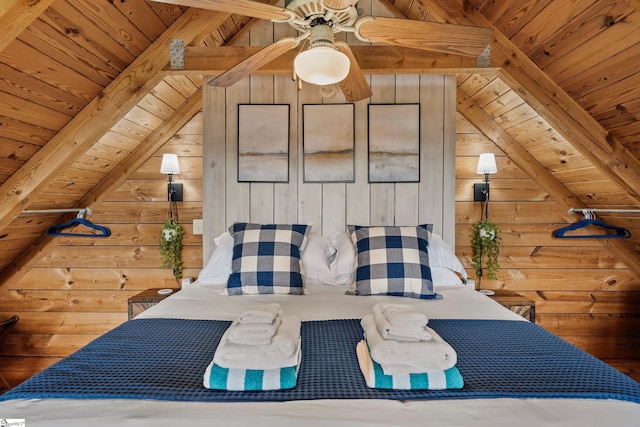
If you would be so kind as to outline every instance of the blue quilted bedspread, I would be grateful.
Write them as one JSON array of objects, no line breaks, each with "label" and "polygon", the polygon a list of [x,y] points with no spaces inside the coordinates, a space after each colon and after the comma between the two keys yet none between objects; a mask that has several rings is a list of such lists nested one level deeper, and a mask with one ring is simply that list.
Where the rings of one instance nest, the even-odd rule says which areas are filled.
[{"label": "blue quilted bedspread", "polygon": [[185,401],[277,401],[311,399],[396,399],[403,400],[517,397],[522,398],[577,398],[614,399],[640,402],[640,384],[565,341],[528,322],[488,320],[430,320],[429,325],[454,347],[458,354],[458,367],[464,379],[464,388],[459,390],[420,391],[368,389],[358,367],[355,348],[363,333],[358,320],[311,321],[302,323],[302,361],[296,387],[288,390],[250,392],[208,390],[203,387],[203,373],[211,359],[221,336],[231,322],[164,319],[140,319],[125,323],[10,391],[0,396],[0,400],[24,398],[68,398],[91,399],[119,398]]}]

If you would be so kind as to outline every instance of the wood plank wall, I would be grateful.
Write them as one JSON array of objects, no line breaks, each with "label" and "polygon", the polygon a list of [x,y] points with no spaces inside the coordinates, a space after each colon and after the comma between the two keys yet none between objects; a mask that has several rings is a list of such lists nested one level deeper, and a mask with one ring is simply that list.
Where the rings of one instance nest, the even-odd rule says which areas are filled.
[{"label": "wood plank wall", "polygon": [[640,314],[640,280],[594,239],[557,239],[552,236],[553,230],[565,225],[565,212],[529,177],[458,113],[457,127],[456,162],[456,253],[463,260],[468,272],[473,275],[471,236],[471,227],[481,216],[481,204],[473,201],[473,183],[483,182],[483,177],[475,173],[478,155],[483,152],[494,152],[497,158],[498,173],[491,176],[490,218],[501,227],[504,245],[501,251],[498,280],[482,279],[482,288],[514,290],[536,301],[536,323],[596,356],[607,361],[635,378],[640,378],[640,336],[637,325]]},{"label": "wood plank wall", "polygon": [[182,171],[173,180],[184,184],[184,201],[178,204],[180,221],[185,231],[183,255],[185,277],[196,277],[202,265],[202,236],[192,234],[192,220],[202,216],[202,114],[198,114],[157,152],[96,210],[90,218],[94,223],[108,226],[113,234],[107,238],[58,238],[62,241],[52,252],[45,255],[34,268],[0,298],[0,318],[16,314],[21,318],[14,331],[5,341],[0,353],[0,369],[9,382],[15,385],[118,325],[127,320],[127,299],[142,290],[150,288],[179,287],[169,269],[162,268],[158,240],[162,222],[168,217],[167,177],[159,172],[163,153],[177,153]]},{"label": "wood plank wall", "polygon": [[[170,271],[161,268],[157,240],[161,223],[168,214],[165,200],[166,177],[158,173],[162,152],[179,153],[182,172],[175,180],[185,183],[185,201],[179,204],[180,219],[185,229],[185,275],[195,277],[201,266],[202,237],[192,235],[191,220],[202,216],[202,195],[209,185],[202,159],[203,115],[198,115],[137,172],[93,214],[92,219],[111,228],[114,234],[108,239],[69,240],[48,255],[17,284],[0,298],[0,316],[19,314],[21,320],[0,351],[0,370],[12,384],[16,384],[68,354],[126,319],[128,297],[147,287],[167,287],[176,284]],[[475,173],[477,154],[491,150],[497,155],[499,173],[492,176],[492,200],[490,215],[502,227],[504,244],[498,281],[483,281],[484,288],[504,288],[516,290],[537,301],[538,322],[544,327],[638,378],[639,342],[637,328],[639,305],[636,295],[640,282],[598,245],[588,241],[558,240],[549,236],[563,215],[537,186],[458,114],[456,122],[456,251],[471,274],[470,226],[480,217],[480,205],[472,201],[472,184],[483,179]],[[356,156],[367,157],[361,146]]]}]

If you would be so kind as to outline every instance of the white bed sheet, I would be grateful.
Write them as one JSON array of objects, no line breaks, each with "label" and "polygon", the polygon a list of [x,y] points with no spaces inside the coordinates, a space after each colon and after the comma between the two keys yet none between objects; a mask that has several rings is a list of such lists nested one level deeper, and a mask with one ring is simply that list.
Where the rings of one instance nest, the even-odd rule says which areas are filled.
[{"label": "white bed sheet", "polygon": [[[413,401],[408,402],[385,400],[320,400],[283,402],[233,403],[171,402],[117,399],[107,400],[85,400],[51,399],[47,400],[14,400],[0,403],[0,418],[13,418],[24,419],[29,427],[52,426],[159,426],[245,426],[254,425],[286,427],[291,426],[338,426],[343,427],[376,426],[487,426],[495,427],[520,425],[525,426],[561,426],[565,427],[606,426],[637,426],[640,419],[640,404],[610,400],[574,399],[488,399]],[[348,318],[359,318],[370,312],[375,303],[384,301],[388,302],[414,304],[431,318],[464,318],[525,320],[486,297],[467,287],[438,288],[444,299],[425,301],[376,296],[370,297],[344,296],[344,288],[318,285],[309,287],[309,295],[299,296],[282,295],[246,296],[222,296],[219,289],[194,284],[142,313],[138,318],[164,317],[176,318],[232,320],[243,310],[251,305],[277,301],[286,313],[297,315],[303,320],[322,320]]]}]

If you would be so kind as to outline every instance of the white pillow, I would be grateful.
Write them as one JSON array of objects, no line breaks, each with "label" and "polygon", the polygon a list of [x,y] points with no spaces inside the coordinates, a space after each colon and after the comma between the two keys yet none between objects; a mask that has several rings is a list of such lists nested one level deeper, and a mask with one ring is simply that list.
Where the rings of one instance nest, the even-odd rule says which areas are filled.
[{"label": "white pillow", "polygon": [[201,271],[198,277],[198,283],[205,285],[217,285],[221,288],[224,288],[229,276],[233,270],[231,268],[234,243],[234,239],[228,231],[213,239],[216,247],[213,253],[203,269]]},{"label": "white pillow", "polygon": [[307,239],[307,243],[301,258],[305,283],[314,284],[324,284],[335,285],[334,275],[331,270],[330,263],[331,258],[335,255],[336,250],[329,239],[321,236],[313,235],[309,235]]},{"label": "white pillow", "polygon": [[431,268],[436,267],[444,267],[458,273],[466,280],[468,276],[465,270],[449,244],[442,239],[437,233],[431,233],[428,250],[429,256],[429,263]]},{"label": "white pillow", "polygon": [[462,279],[458,275],[457,273],[445,267],[435,267],[431,266],[430,268],[434,289],[444,287],[458,287],[463,285]]},{"label": "white pillow", "polygon": [[349,233],[345,231],[346,232],[339,232],[331,236],[330,240],[336,251],[335,257],[331,264],[331,270],[334,277],[334,281],[336,285],[349,285],[353,284],[356,265],[356,252],[354,244]]}]

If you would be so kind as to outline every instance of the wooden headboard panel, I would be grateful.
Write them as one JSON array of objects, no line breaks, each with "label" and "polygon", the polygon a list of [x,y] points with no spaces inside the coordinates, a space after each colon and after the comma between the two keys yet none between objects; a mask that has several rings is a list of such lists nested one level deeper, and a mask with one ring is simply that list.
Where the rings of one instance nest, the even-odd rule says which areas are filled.
[{"label": "wooden headboard panel", "polygon": [[[225,89],[203,85],[204,147],[203,190],[204,216],[203,259],[208,259],[214,247],[213,239],[235,221],[248,221],[264,223],[313,223],[313,232],[327,236],[345,229],[347,224],[373,225],[412,225],[420,223],[433,223],[435,231],[455,248],[455,143],[456,83],[455,76],[433,75],[372,75],[370,79],[373,97],[355,104],[355,183],[304,183],[302,173],[302,105],[310,104],[346,103],[340,92],[332,98],[323,98],[317,87],[306,84],[300,92],[289,76],[253,76]],[[420,103],[420,183],[368,183],[368,103],[377,104]],[[289,104],[290,108],[289,183],[249,183],[237,181],[238,104]]]}]

